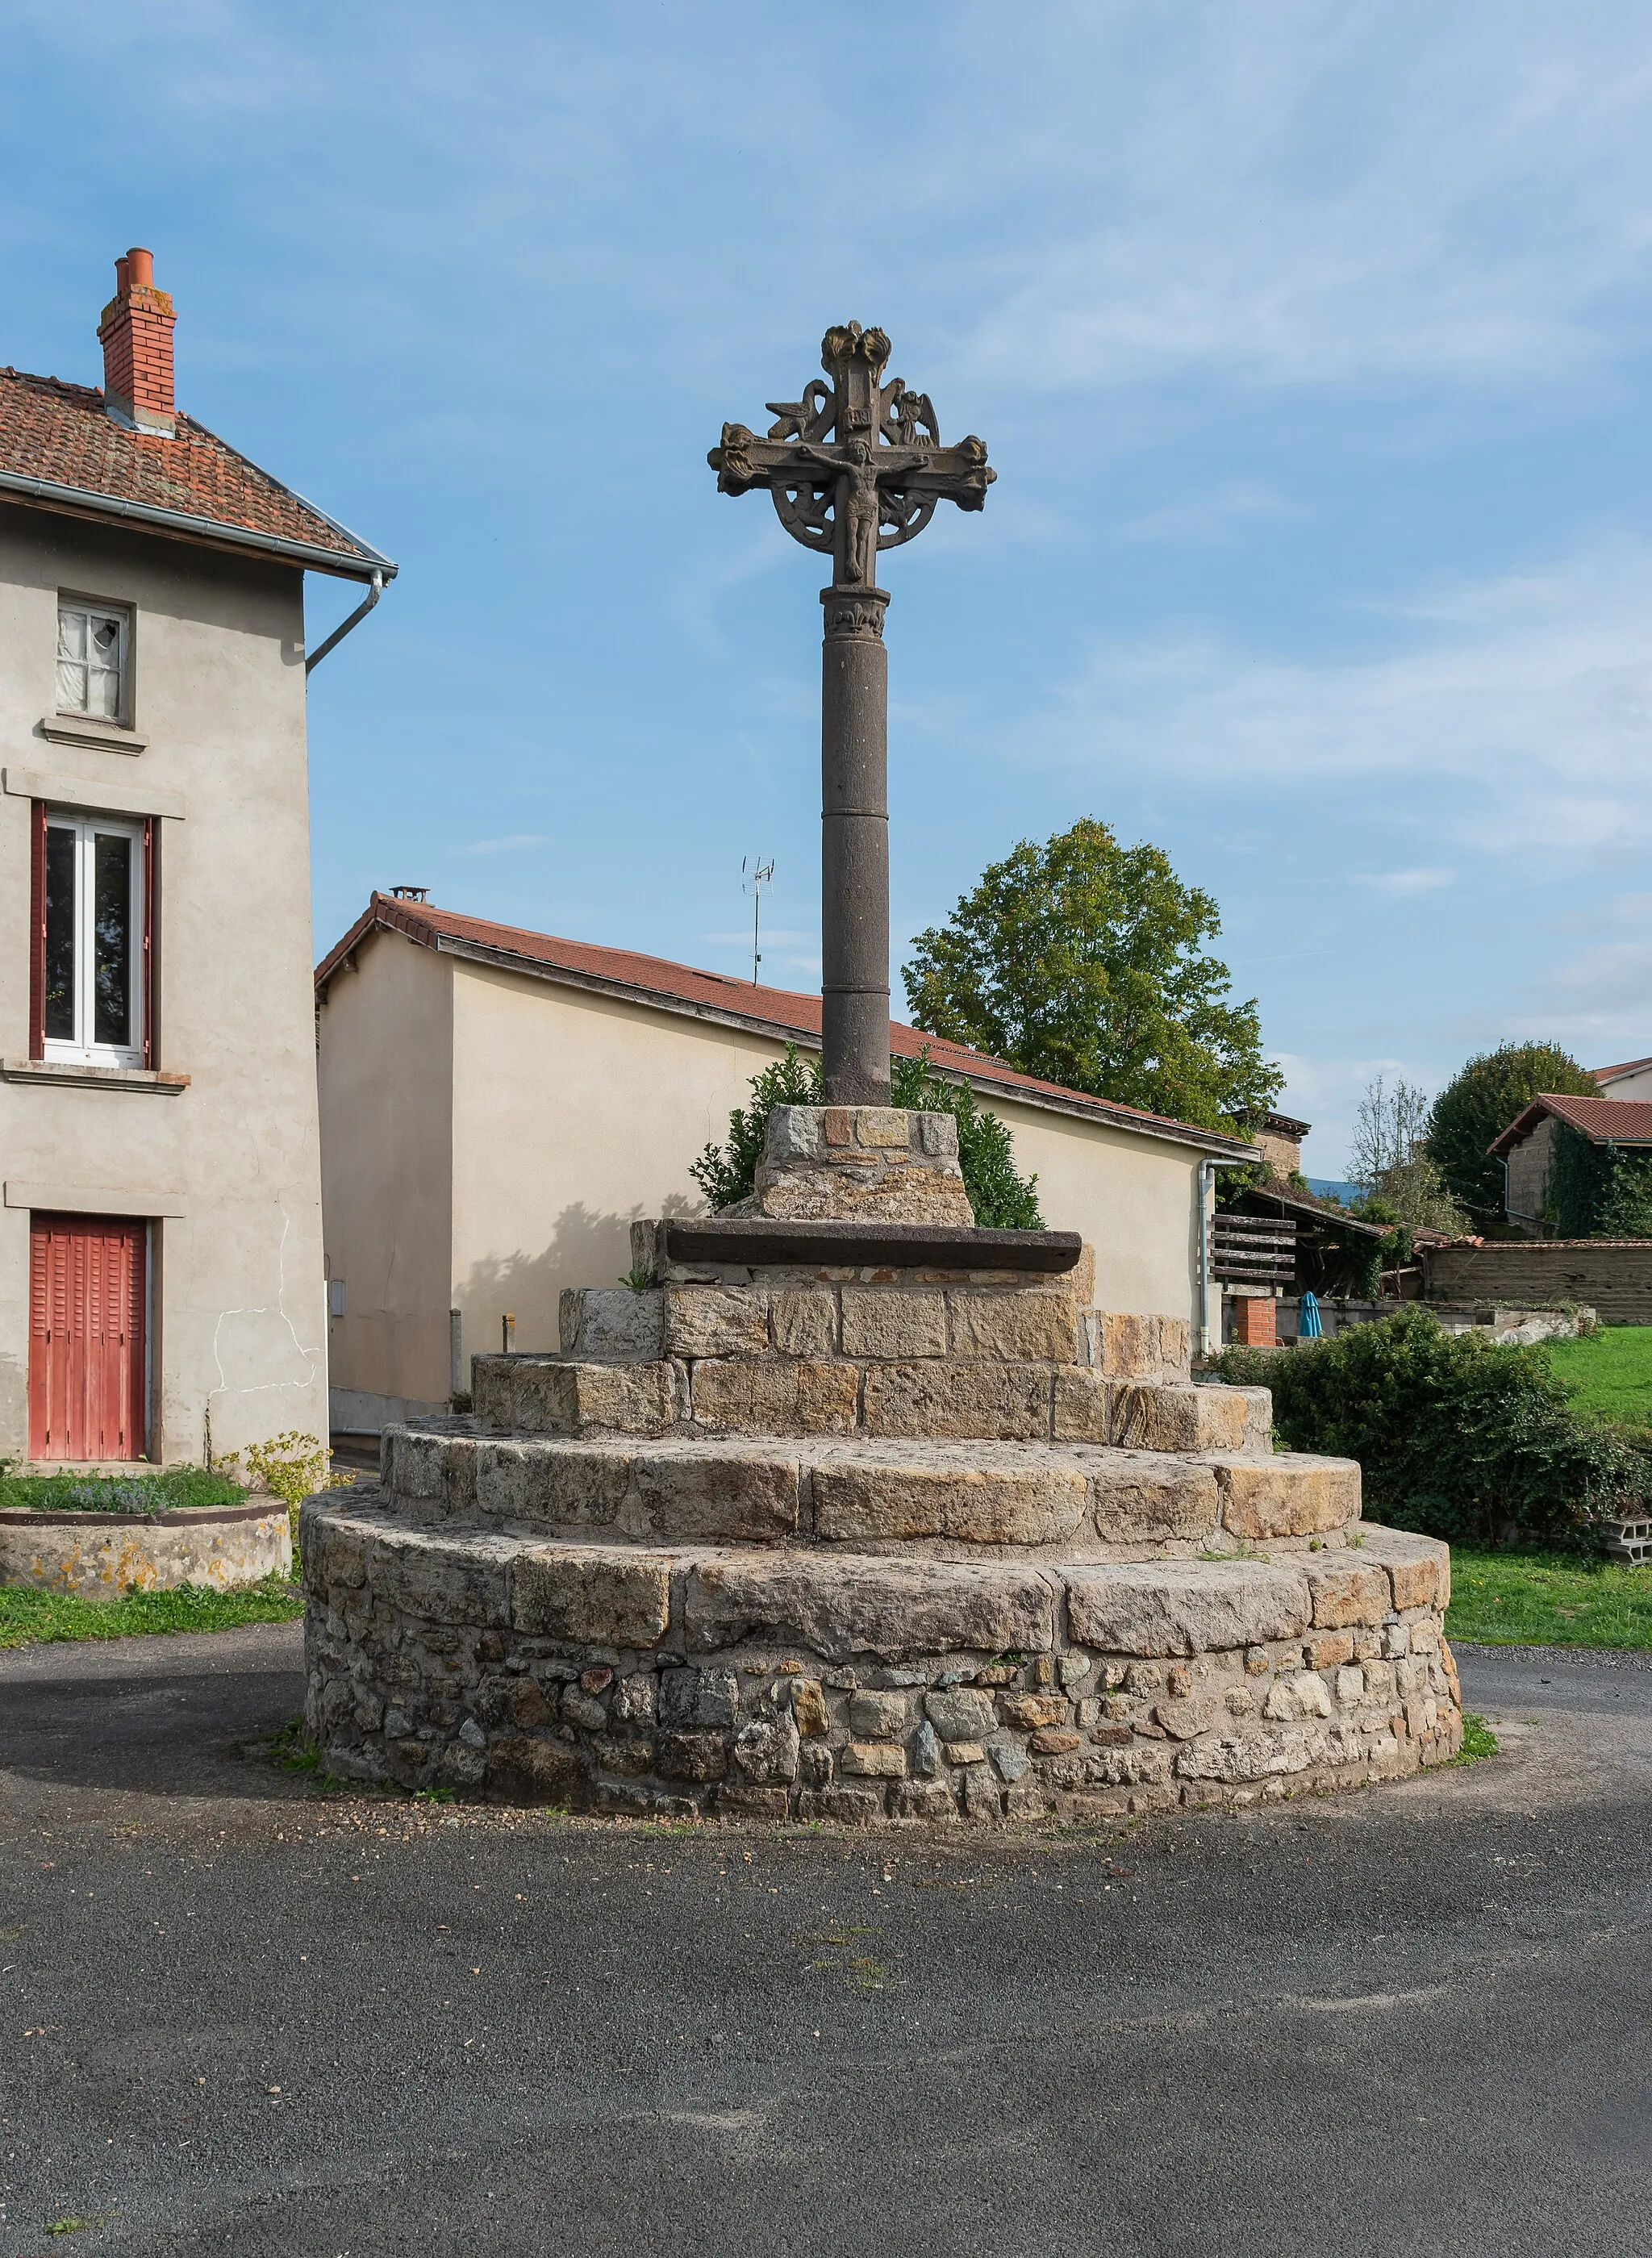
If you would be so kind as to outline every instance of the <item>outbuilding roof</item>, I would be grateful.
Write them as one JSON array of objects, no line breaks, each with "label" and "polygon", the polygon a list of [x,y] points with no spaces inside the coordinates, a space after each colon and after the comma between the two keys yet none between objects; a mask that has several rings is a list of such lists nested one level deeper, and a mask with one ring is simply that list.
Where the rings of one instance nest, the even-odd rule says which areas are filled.
[{"label": "outbuilding roof", "polygon": [[1604,1088],[1616,1081],[1652,1068],[1652,1055],[1596,1069],[1590,1070],[1594,1080]]},{"label": "outbuilding roof", "polygon": [[1531,1133],[1544,1118],[1557,1118],[1598,1145],[1652,1145],[1652,1102],[1540,1094],[1487,1149],[1491,1156],[1503,1157]]},{"label": "outbuilding roof", "polygon": [[106,522],[142,523],[147,529],[225,548],[279,557],[308,568],[358,580],[395,577],[394,563],[192,418],[179,413],[174,435],[133,428],[110,414],[102,390],[0,366],[0,496]]},{"label": "outbuilding roof", "polygon": [[[666,1011],[718,1020],[818,1050],[821,1039],[820,996],[787,991],[629,951],[604,948],[495,923],[375,891],[367,910],[322,960],[315,974],[317,996],[324,999],[330,979],[376,930],[392,931],[438,953],[461,955],[564,984],[582,986]],[[1023,1075],[999,1060],[891,1020],[891,1054],[914,1059],[927,1047],[935,1070],[978,1090],[1241,1161],[1258,1160],[1261,1154],[1245,1141]]]}]

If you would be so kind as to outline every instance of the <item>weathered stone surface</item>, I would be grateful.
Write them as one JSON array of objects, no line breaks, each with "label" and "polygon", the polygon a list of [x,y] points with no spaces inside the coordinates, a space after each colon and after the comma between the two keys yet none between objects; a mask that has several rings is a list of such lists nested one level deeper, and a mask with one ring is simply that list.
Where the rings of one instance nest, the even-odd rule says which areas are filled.
[{"label": "weathered stone surface", "polygon": [[843,1288],[841,1294],[841,1345],[845,1356],[885,1360],[946,1356],[947,1350],[946,1297],[939,1291]]},{"label": "weathered stone surface", "polygon": [[1028,1746],[1034,1754],[1047,1756],[1066,1755],[1081,1749],[1083,1743],[1080,1733],[1069,1729],[1050,1727],[1036,1729],[1030,1737]]},{"label": "weathered stone surface", "polygon": [[1247,1407],[1243,1392],[1217,1385],[1199,1385],[1180,1382],[1122,1382],[1112,1391],[1112,1439],[1118,1446],[1172,1452],[1191,1452],[1237,1450],[1244,1442]]},{"label": "weathered stone surface", "polygon": [[898,1819],[933,1821],[957,1819],[957,1803],[951,1789],[944,1782],[918,1780],[899,1785],[890,1791],[890,1814]]},{"label": "weathered stone surface", "polygon": [[531,1805],[562,1804],[580,1807],[587,1799],[589,1782],[585,1761],[564,1743],[519,1736],[494,1737],[486,1754],[485,1778],[488,1792],[507,1801]]},{"label": "weathered stone surface", "polygon": [[1324,1735],[1311,1730],[1288,1729],[1273,1733],[1257,1733],[1230,1742],[1199,1741],[1184,1747],[1176,1758],[1176,1772],[1182,1777],[1236,1784],[1301,1772],[1324,1754]]},{"label": "weathered stone surface", "polygon": [[1310,1600],[1305,1580],[1297,1572],[1260,1561],[1132,1564],[1065,1570],[1073,1636],[1084,1644],[1110,1652],[1142,1656],[1187,1655],[1301,1636],[1309,1621]]},{"label": "weathered stone surface", "polygon": [[723,1779],[727,1771],[727,1744],[724,1735],[713,1731],[680,1731],[662,1733],[657,1743],[656,1769],[661,1778],[700,1783]]},{"label": "weathered stone surface", "polygon": [[507,1620],[507,1577],[516,1549],[509,1538],[445,1526],[431,1530],[382,1520],[374,1524],[365,1550],[366,1581],[375,1598],[394,1610],[433,1622],[486,1625]]},{"label": "weathered stone surface", "polygon": [[954,1689],[927,1694],[925,1705],[927,1717],[942,1740],[950,1743],[966,1743],[983,1739],[997,1724],[993,1703],[988,1694],[972,1689]]},{"label": "weathered stone surface", "polygon": [[1108,1445],[1113,1438],[1112,1384],[1093,1367],[1084,1365],[1059,1367],[1053,1374],[1053,1437],[1058,1442]]},{"label": "weathered stone surface", "polygon": [[[509,1620],[518,1630],[579,1644],[635,1650],[653,1648],[665,1633],[670,1615],[670,1562],[635,1549],[551,1544],[517,1552],[511,1568]],[[504,1619],[502,1608],[492,1619]]]},{"label": "weathered stone surface", "polygon": [[679,1727],[728,1727],[735,1722],[739,1701],[738,1679],[731,1670],[677,1668],[664,1672],[659,1699],[659,1713],[662,1723]]},{"label": "weathered stone surface", "polygon": [[667,1354],[686,1359],[762,1355],[769,1346],[769,1315],[765,1296],[752,1289],[729,1286],[694,1285],[664,1289],[664,1338]]},{"label": "weathered stone surface", "polygon": [[752,1455],[730,1450],[725,1456],[711,1452],[637,1456],[633,1476],[637,1498],[651,1530],[659,1536],[748,1541],[777,1540],[796,1532],[799,1513],[800,1466],[795,1457]]},{"label": "weathered stone surface", "polygon": [[600,1362],[657,1360],[664,1357],[664,1297],[658,1289],[635,1290],[624,1286],[608,1289],[565,1289],[559,1297],[559,1338],[563,1355]]},{"label": "weathered stone surface", "polygon": [[381,1438],[381,1468],[385,1489],[409,1501],[444,1502],[447,1495],[448,1437],[393,1426]]},{"label": "weathered stone surface", "polygon": [[1287,1536],[1305,1536],[1338,1529],[1358,1520],[1360,1509],[1360,1473],[1356,1461],[1280,1452],[1266,1460],[1236,1461],[1221,1466],[1216,1474],[1223,1492],[1223,1525],[1235,1535],[1252,1540]]},{"label": "weathered stone surface", "polygon": [[772,1436],[847,1434],[854,1428],[859,1381],[858,1368],[847,1363],[779,1360],[705,1360],[694,1367],[692,1384],[693,1417],[704,1428]]},{"label": "weathered stone surface", "polygon": [[1004,1722],[1026,1729],[1037,1729],[1066,1721],[1067,1705],[1064,1697],[1053,1694],[1016,1693],[1000,1696],[1000,1707]]},{"label": "weathered stone surface", "polygon": [[1161,1352],[1166,1374],[1186,1375],[1191,1367],[1191,1336],[1189,1321],[1184,1317],[1164,1316],[1159,1318]]},{"label": "weathered stone surface", "polygon": [[1165,1454],[1121,1452],[1095,1467],[1091,1477],[1096,1535],[1108,1542],[1133,1543],[1196,1538],[1212,1533],[1219,1524],[1221,1497],[1215,1473],[1210,1467]]},{"label": "weathered stone surface", "polygon": [[1391,1580],[1393,1605],[1402,1610],[1418,1607],[1434,1607],[1443,1610],[1450,1601],[1450,1547],[1443,1542],[1426,1537],[1366,1523],[1355,1533],[1362,1540],[1358,1548],[1361,1557],[1385,1570]]},{"label": "weathered stone surface", "polygon": [[1189,1740],[1214,1729],[1223,1719],[1223,1708],[1213,1695],[1168,1699],[1157,1704],[1152,1713],[1157,1722],[1173,1739]]},{"label": "weathered stone surface", "polygon": [[1268,1455],[1273,1452],[1272,1390],[1263,1388],[1242,1388],[1236,1390],[1246,1402],[1244,1434],[1239,1446],[1246,1454]]},{"label": "weathered stone surface", "polygon": [[1313,1624],[1327,1630],[1379,1623],[1390,1607],[1389,1577],[1381,1567],[1362,1565],[1362,1553],[1350,1551],[1332,1556],[1311,1555],[1301,1563],[1313,1598]]},{"label": "weathered stone surface", "polygon": [[1159,1379],[1164,1361],[1161,1342],[1161,1319],[1152,1316],[1089,1310],[1085,1313],[1090,1362],[1102,1375],[1112,1379]]},{"label": "weathered stone surface", "polygon": [[668,1362],[607,1365],[512,1355],[474,1359],[476,1409],[479,1424],[524,1434],[573,1434],[592,1430],[642,1434],[662,1434],[681,1417],[676,1369]]},{"label": "weathered stone surface", "polygon": [[734,1763],[751,1780],[761,1782],[789,1782],[796,1778],[799,1752],[799,1736],[794,1720],[788,1715],[755,1719],[741,1729],[734,1743]]},{"label": "weathered stone surface", "polygon": [[824,1738],[830,1730],[830,1714],[823,1686],[818,1679],[798,1679],[791,1686],[792,1714],[799,1732],[805,1738]]},{"label": "weathered stone surface", "polygon": [[892,1779],[906,1777],[906,1753],[902,1746],[887,1743],[852,1743],[841,1750],[839,1760],[841,1772],[847,1775]]},{"label": "weathered stone surface", "polygon": [[936,1438],[1045,1439],[1050,1433],[1052,1380],[1046,1366],[940,1361],[874,1366],[866,1374],[864,1399],[865,1431],[873,1436]]},{"label": "weathered stone surface", "polygon": [[850,1732],[860,1737],[890,1738],[904,1735],[909,1722],[908,1707],[904,1694],[865,1690],[851,1695],[848,1711]]},{"label": "weathered stone surface", "polygon": [[952,1355],[963,1360],[986,1360],[1011,1364],[1036,1360],[1070,1365],[1076,1361],[1075,1310],[1069,1293],[1025,1289],[949,1292],[946,1297],[950,1323]]},{"label": "weathered stone surface", "polygon": [[934,1778],[941,1770],[941,1762],[939,1743],[933,1726],[926,1720],[921,1723],[913,1737],[911,1751],[911,1770],[915,1776],[926,1779]]},{"label": "weathered stone surface", "polygon": [[769,1297],[770,1339],[776,1354],[804,1360],[826,1359],[835,1354],[839,1346],[838,1304],[834,1290],[823,1289],[775,1292]]},{"label": "weathered stone surface", "polygon": [[657,1713],[657,1680],[653,1672],[639,1672],[621,1679],[615,1688],[613,1704],[613,1715],[618,1721],[637,1723],[653,1722]]},{"label": "weathered stone surface", "polygon": [[1016,1471],[973,1471],[948,1465],[928,1467],[863,1463],[821,1465],[813,1476],[816,1534],[834,1540],[939,1537],[989,1544],[1046,1544],[1071,1536],[1083,1522],[1088,1496],[1085,1473],[1077,1467],[1032,1465]]},{"label": "weathered stone surface", "polygon": [[868,1652],[883,1657],[966,1650],[1038,1651],[1053,1644],[1053,1594],[1036,1573],[1010,1565],[821,1557],[789,1553],[769,1559],[750,1555],[695,1562],[686,1578],[683,1630],[690,1651],[705,1652],[735,1644],[755,1633],[799,1644],[835,1661]]},{"label": "weathered stone surface", "polygon": [[188,1585],[223,1590],[258,1582],[267,1576],[290,1574],[293,1559],[287,1507],[266,1498],[263,1510],[248,1517],[212,1519],[203,1509],[199,1518],[160,1520],[73,1514],[56,1518],[19,1512],[12,1522],[0,1524],[0,1582],[103,1600]]},{"label": "weathered stone surface", "polygon": [[600,1701],[578,1688],[571,1686],[564,1690],[561,1701],[561,1713],[565,1721],[589,1730],[599,1730],[607,1724],[607,1712]]}]

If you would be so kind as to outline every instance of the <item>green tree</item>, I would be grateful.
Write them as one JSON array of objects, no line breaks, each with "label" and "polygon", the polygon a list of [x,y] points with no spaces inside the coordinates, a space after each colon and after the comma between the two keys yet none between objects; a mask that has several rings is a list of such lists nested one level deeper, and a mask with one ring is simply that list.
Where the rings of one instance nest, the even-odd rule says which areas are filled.
[{"label": "green tree", "polygon": [[1488,1156],[1488,1147],[1539,1094],[1600,1095],[1598,1083],[1562,1047],[1552,1043],[1511,1042],[1471,1058],[1436,1099],[1429,1121],[1428,1147],[1449,1191],[1479,1226],[1501,1221],[1506,1212],[1502,1162]]},{"label": "green tree", "polygon": [[[981,1109],[968,1087],[935,1076],[926,1046],[917,1059],[891,1059],[891,1103],[913,1110],[950,1111],[957,1120],[961,1168],[978,1228],[1044,1229],[1036,1194],[1037,1176],[1023,1179],[1015,1168],[1012,1134],[996,1117]],[[784,1056],[750,1079],[750,1104],[732,1111],[727,1145],[708,1145],[689,1170],[715,1211],[724,1210],[752,1194],[770,1111],[778,1104],[823,1104],[822,1066],[818,1054],[806,1061],[789,1044]]]},{"label": "green tree", "polygon": [[1282,1087],[1282,1075],[1263,1054],[1257,1004],[1230,1001],[1228,968],[1201,947],[1221,931],[1217,903],[1205,891],[1181,884],[1163,852],[1145,843],[1125,848],[1105,824],[1085,818],[1041,846],[1025,841],[988,870],[944,926],[920,934],[903,978],[914,1022],[928,1033],[993,1054],[1026,1074],[1207,1127],[1231,1128],[1240,1115],[1267,1110]]}]

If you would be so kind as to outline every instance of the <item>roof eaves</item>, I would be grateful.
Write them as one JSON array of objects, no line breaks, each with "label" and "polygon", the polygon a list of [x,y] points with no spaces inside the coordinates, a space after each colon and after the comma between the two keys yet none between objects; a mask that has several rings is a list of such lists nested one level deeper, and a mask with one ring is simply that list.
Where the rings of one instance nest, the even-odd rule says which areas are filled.
[{"label": "roof eaves", "polygon": [[283,489],[355,546],[355,555],[220,521],[47,480],[0,467],[0,492],[67,515],[139,525],[170,537],[197,541],[206,545],[272,557],[332,576],[365,581],[378,574],[386,580],[397,577],[397,564],[290,489]]}]

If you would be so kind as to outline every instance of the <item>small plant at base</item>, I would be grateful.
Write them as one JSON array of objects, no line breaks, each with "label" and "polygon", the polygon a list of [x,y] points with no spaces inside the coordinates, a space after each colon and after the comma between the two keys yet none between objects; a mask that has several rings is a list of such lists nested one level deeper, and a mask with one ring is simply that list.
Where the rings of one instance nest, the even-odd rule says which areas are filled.
[{"label": "small plant at base", "polygon": [[436,1805],[450,1803],[455,1800],[455,1792],[451,1787],[436,1786],[424,1786],[413,1792],[412,1799],[416,1804]]},{"label": "small plant at base", "polygon": [[324,1792],[336,1791],[344,1785],[326,1770],[324,1751],[319,1743],[308,1735],[301,1714],[267,1737],[271,1757],[286,1771],[310,1772],[316,1786]]},{"label": "small plant at base", "polygon": [[654,1282],[648,1270],[634,1267],[621,1277],[619,1282],[630,1288],[633,1292],[639,1294],[648,1289]]},{"label": "small plant at base", "polygon": [[1459,1765],[1473,1764],[1499,1754],[1499,1742],[1482,1715],[1465,1713],[1463,1719],[1464,1736],[1461,1750],[1453,1762]]}]

